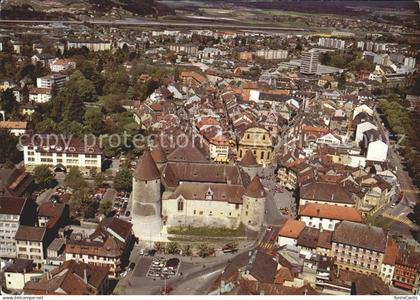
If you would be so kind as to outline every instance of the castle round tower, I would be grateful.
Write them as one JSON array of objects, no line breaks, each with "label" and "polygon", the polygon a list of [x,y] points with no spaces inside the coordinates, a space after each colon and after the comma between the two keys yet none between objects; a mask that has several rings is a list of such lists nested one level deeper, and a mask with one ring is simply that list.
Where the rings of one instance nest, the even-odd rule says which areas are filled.
[{"label": "castle round tower", "polygon": [[260,166],[257,162],[253,153],[251,150],[248,150],[245,155],[242,159],[239,164],[243,171],[249,175],[251,179],[255,177],[257,174],[260,167]]},{"label": "castle round tower", "polygon": [[146,240],[153,241],[160,240],[160,234],[162,229],[161,208],[161,176],[156,164],[151,155],[150,151],[146,150],[139,160],[133,175],[133,189],[131,197],[132,205],[132,221],[134,234],[141,240]]},{"label": "castle round tower", "polygon": [[249,229],[255,231],[259,231],[264,222],[266,195],[265,190],[258,176],[255,176],[247,187],[243,196],[242,195],[243,202],[241,214],[241,223]]}]

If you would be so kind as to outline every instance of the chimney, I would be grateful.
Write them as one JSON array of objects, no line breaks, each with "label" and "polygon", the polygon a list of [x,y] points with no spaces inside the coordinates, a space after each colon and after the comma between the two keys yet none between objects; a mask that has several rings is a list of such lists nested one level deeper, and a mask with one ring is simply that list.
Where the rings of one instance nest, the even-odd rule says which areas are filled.
[{"label": "chimney", "polygon": [[86,285],[88,283],[87,278],[87,270],[85,267],[84,269],[83,272],[84,270],[84,275],[83,279]]}]

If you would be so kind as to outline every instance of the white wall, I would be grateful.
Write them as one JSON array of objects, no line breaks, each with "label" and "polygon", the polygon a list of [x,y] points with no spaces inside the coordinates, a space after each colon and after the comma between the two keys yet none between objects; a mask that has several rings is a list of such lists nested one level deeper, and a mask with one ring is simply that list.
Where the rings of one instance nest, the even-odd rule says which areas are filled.
[{"label": "white wall", "polygon": [[367,153],[367,160],[378,161],[382,162],[386,160],[387,159],[388,145],[383,142],[379,140],[374,142],[369,143]]}]

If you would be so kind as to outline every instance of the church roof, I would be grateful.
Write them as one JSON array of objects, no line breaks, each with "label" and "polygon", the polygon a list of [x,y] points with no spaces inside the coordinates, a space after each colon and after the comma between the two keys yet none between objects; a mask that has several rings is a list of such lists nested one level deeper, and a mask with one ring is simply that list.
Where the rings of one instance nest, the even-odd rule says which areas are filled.
[{"label": "church roof", "polygon": [[136,168],[134,172],[134,177],[138,180],[151,180],[160,179],[160,173],[152,156],[149,150],[146,150],[140,158],[137,164]]},{"label": "church roof", "polygon": [[245,193],[245,195],[250,197],[257,198],[261,198],[265,197],[265,190],[258,176],[255,176],[247,187]]}]

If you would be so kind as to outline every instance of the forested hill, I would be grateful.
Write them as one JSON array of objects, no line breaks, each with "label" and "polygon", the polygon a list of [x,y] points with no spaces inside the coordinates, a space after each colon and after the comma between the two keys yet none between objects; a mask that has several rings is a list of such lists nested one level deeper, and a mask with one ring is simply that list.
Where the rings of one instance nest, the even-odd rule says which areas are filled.
[{"label": "forested hill", "polygon": [[156,16],[160,16],[174,14],[174,10],[165,5],[154,0],[28,0],[3,0],[1,16],[4,19],[29,19],[48,20],[57,19],[61,20],[74,19],[79,19],[85,17],[97,17],[111,15],[115,16],[134,15],[145,16],[149,15]]}]

